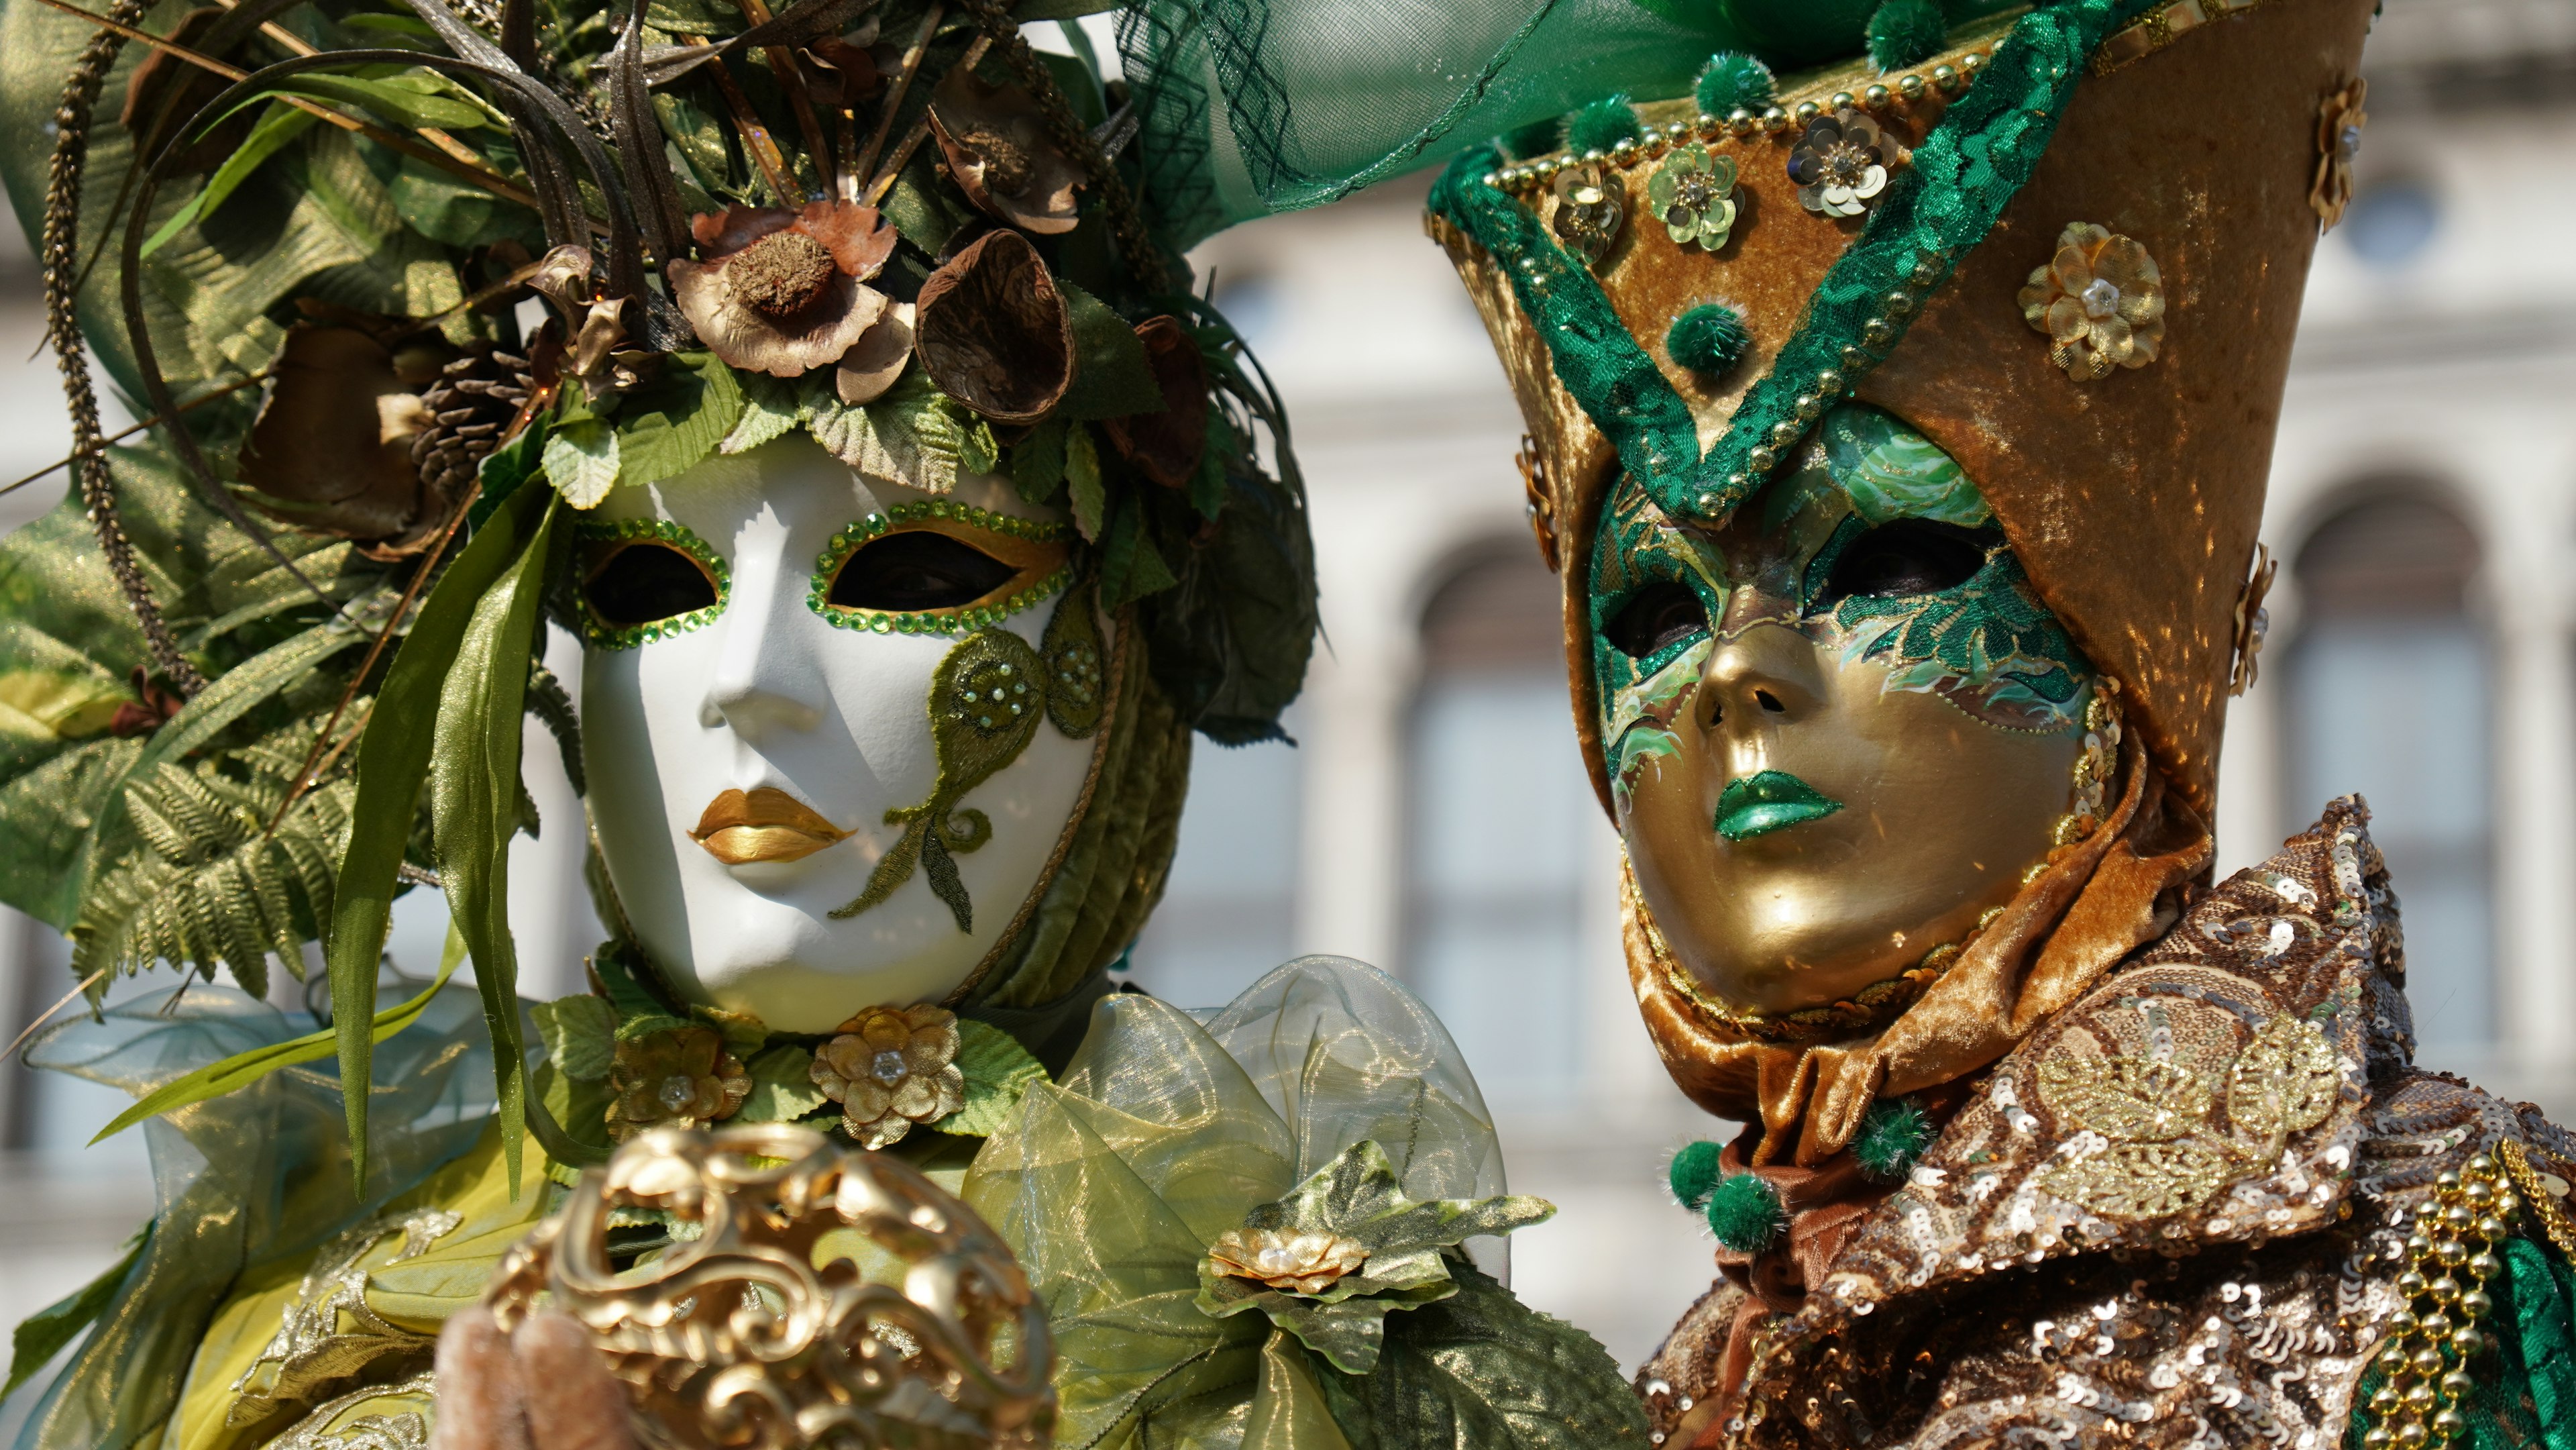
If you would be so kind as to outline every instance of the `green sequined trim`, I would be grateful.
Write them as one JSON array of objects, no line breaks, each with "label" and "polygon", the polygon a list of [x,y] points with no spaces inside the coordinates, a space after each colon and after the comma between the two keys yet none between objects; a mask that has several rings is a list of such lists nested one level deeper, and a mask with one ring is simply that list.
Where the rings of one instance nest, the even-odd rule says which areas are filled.
[{"label": "green sequined trim", "polygon": [[716,590],[716,603],[699,609],[642,624],[619,626],[600,618],[592,609],[583,591],[575,590],[582,635],[590,645],[607,650],[628,650],[704,627],[722,614],[730,598],[730,565],[707,541],[685,526],[671,520],[641,519],[613,522],[584,521],[575,526],[576,543],[650,541],[666,544],[688,555],[705,570]]},{"label": "green sequined trim", "polygon": [[961,635],[992,626],[1064,590],[1075,573],[1070,562],[1033,585],[996,603],[960,610],[901,612],[856,608],[832,604],[828,598],[839,569],[856,550],[902,525],[929,519],[949,519],[1029,542],[1055,542],[1071,537],[1068,526],[1024,519],[949,500],[939,499],[898,505],[870,514],[838,531],[819,556],[809,589],[808,603],[814,612],[836,627],[878,633]]}]

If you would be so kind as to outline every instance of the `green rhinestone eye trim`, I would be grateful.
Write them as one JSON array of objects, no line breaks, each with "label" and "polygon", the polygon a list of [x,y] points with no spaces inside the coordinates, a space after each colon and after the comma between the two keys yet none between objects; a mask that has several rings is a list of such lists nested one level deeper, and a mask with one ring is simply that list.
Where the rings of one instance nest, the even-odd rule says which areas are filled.
[{"label": "green rhinestone eye trim", "polygon": [[729,563],[702,538],[683,525],[669,520],[650,519],[613,522],[584,522],[575,526],[576,545],[649,541],[666,544],[686,554],[702,568],[715,587],[715,604],[667,618],[634,625],[618,625],[599,617],[590,605],[585,588],[575,588],[582,634],[589,645],[608,650],[632,649],[704,627],[722,614],[730,599]]},{"label": "green rhinestone eye trim", "polygon": [[884,634],[964,635],[997,624],[1065,590],[1075,575],[1070,560],[1028,587],[995,602],[966,609],[911,612],[881,611],[832,604],[828,598],[838,571],[851,555],[872,541],[902,527],[933,519],[959,522],[1011,540],[1041,544],[1067,541],[1073,536],[1069,526],[1023,519],[946,499],[899,504],[856,521],[836,533],[819,556],[809,589],[808,606],[835,627]]}]

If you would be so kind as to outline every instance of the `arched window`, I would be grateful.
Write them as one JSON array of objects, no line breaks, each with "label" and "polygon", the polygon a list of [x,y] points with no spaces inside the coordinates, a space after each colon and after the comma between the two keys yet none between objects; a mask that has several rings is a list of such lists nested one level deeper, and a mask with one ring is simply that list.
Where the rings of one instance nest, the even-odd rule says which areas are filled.
[{"label": "arched window", "polygon": [[1455,1035],[1486,1094],[1500,1108],[1543,1109],[1569,1100],[1582,1067],[1584,885],[1603,859],[1606,832],[1574,751],[1562,652],[1559,585],[1522,538],[1469,553],[1431,596],[1422,621],[1423,673],[1410,729],[1408,880],[1405,975]]},{"label": "arched window", "polygon": [[2486,632],[2470,601],[2481,552],[2474,532],[2430,484],[2393,479],[2364,487],[2312,532],[2296,554],[2294,570],[2302,605],[2300,631],[2289,652],[2283,770],[2288,820],[2307,823],[2332,796],[2360,791],[2372,810],[2372,836],[2385,853],[2402,910],[2410,1002],[2426,1065],[2475,1071],[2495,1036],[2492,725],[2493,669]]}]

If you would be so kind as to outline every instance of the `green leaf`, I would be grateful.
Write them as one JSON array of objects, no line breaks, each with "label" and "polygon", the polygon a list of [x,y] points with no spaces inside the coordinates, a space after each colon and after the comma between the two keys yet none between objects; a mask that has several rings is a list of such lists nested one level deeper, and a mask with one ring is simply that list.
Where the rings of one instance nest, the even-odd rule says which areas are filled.
[{"label": "green leaf", "polygon": [[821,386],[808,385],[803,396],[813,410],[809,426],[813,436],[842,461],[870,476],[898,481],[937,495],[954,489],[967,435],[957,407],[922,371],[911,370],[877,401],[860,407],[843,406],[832,392],[830,374],[819,374]]},{"label": "green leaf", "polygon": [[375,79],[308,72],[282,80],[262,95],[291,94],[356,106],[405,129],[469,129],[490,125],[490,118],[481,108],[451,96],[417,89],[391,78]]},{"label": "green leaf", "polygon": [[477,473],[482,492],[469,510],[468,526],[476,530],[524,483],[545,468],[544,451],[553,427],[542,413],[516,435],[497,447],[481,461]]},{"label": "green leaf", "polygon": [[744,374],[738,379],[744,405],[738,420],[717,447],[725,455],[744,454],[800,427],[810,416],[800,406],[793,384],[762,374]]},{"label": "green leaf", "polygon": [[320,120],[308,111],[277,102],[260,120],[241,144],[212,174],[202,189],[143,243],[139,256],[149,257],[173,237],[216,209],[271,156]]},{"label": "green leaf", "polygon": [[792,1121],[820,1108],[828,1099],[811,1081],[812,1054],[803,1047],[782,1044],[755,1055],[745,1065],[754,1085],[733,1122],[762,1123]]},{"label": "green leaf", "polygon": [[563,500],[577,509],[588,510],[603,501],[618,481],[623,468],[620,436],[606,419],[593,418],[556,425],[549,433],[543,445],[544,470]]},{"label": "green leaf", "polygon": [[1605,1447],[1647,1447],[1649,1432],[1641,1402],[1607,1351],[1582,1330],[1529,1308],[1472,1265],[1454,1260],[1457,1294],[1392,1319],[1377,1367],[1362,1377],[1322,1371],[1316,1376],[1343,1431],[1360,1446],[1512,1446],[1519,1450],[1601,1450]]},{"label": "green leaf", "polygon": [[521,748],[528,665],[543,621],[542,601],[558,515],[550,498],[519,555],[475,604],[436,710],[430,780],[434,852],[452,916],[474,962],[494,1057],[501,1137],[511,1196],[517,1195],[525,1117],[525,1068],[516,991],[517,961],[507,915],[508,849],[522,822]]},{"label": "green leaf", "polygon": [[628,485],[650,484],[685,472],[717,449],[743,416],[745,399],[732,370],[711,353],[670,354],[660,378],[628,398],[618,420],[616,481]]},{"label": "green leaf", "polygon": [[[331,1056],[339,1039],[336,1026],[238,1054],[185,1075],[144,1096],[108,1124],[90,1141],[94,1144],[151,1118],[237,1091],[278,1070]],[[416,1023],[465,958],[463,942],[451,927],[437,974],[423,990],[403,1003],[376,1012],[366,1025],[369,1046],[378,1045]]]},{"label": "green leaf", "polygon": [[1131,496],[1121,501],[1110,526],[1102,558],[1100,589],[1104,604],[1112,610],[1135,599],[1173,588],[1178,582],[1147,535],[1142,502]]},{"label": "green leaf", "polygon": [[13,1332],[10,1370],[5,1386],[0,1386],[0,1400],[5,1400],[105,1313],[148,1247],[156,1221],[147,1221],[128,1242],[127,1251],[114,1265],[79,1290],[21,1321]]},{"label": "green leaf", "polygon": [[1445,1250],[1476,1236],[1501,1234],[1551,1218],[1555,1207],[1533,1197],[1507,1196],[1476,1200],[1413,1200],[1377,1142],[1363,1139],[1278,1200],[1249,1211],[1240,1233],[1265,1235],[1322,1235],[1354,1245],[1367,1254],[1360,1266],[1315,1293],[1271,1288],[1256,1280],[1216,1272],[1213,1259],[1202,1260],[1197,1306],[1218,1319],[1257,1308],[1347,1374],[1366,1374],[1378,1360],[1389,1312],[1436,1302],[1458,1292]]},{"label": "green leaf", "polygon": [[1089,430],[1079,425],[1069,425],[1064,438],[1063,474],[1068,483],[1074,521],[1078,532],[1087,542],[1098,542],[1107,505],[1104,482],[1097,451]]},{"label": "green leaf", "polygon": [[616,1021],[613,1007],[602,997],[578,995],[536,1004],[531,1011],[552,1064],[572,1081],[593,1082],[606,1078],[612,1065]]},{"label": "green leaf", "polygon": [[[436,722],[460,644],[483,596],[526,555],[531,537],[553,518],[554,495],[522,487],[475,534],[431,591],[394,656],[357,749],[356,825],[336,886],[327,957],[334,1000],[343,1004],[371,1003],[398,873],[429,764]],[[335,1021],[355,1184],[364,1192],[368,1092],[373,1042],[359,1013],[343,1009]],[[515,663],[514,678],[525,687],[524,657]]]},{"label": "green leaf", "polygon": [[1010,472],[1016,491],[1029,503],[1043,505],[1050,503],[1065,480],[1067,467],[1068,431],[1072,426],[1067,420],[1051,417],[1038,424],[1010,449]]},{"label": "green leaf", "polygon": [[961,1136],[988,1137],[1007,1125],[1016,1115],[1030,1084],[1047,1079],[1044,1067],[1003,1029],[968,1017],[958,1021],[960,1047],[955,1061],[965,1080],[964,1102],[955,1113],[928,1125],[939,1132]]},{"label": "green leaf", "polygon": [[1076,363],[1074,381],[1055,412],[1069,419],[1100,419],[1163,411],[1168,407],[1143,344],[1130,324],[1104,303],[1061,276],[1056,280],[1068,305],[1075,339]]}]

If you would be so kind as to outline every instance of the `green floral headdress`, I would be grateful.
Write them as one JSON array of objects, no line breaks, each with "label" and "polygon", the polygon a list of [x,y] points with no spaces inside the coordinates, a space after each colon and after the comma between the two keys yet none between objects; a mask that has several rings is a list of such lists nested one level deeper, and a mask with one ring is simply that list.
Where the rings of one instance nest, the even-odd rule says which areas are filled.
[{"label": "green floral headdress", "polygon": [[[1020,26],[1097,6],[963,0],[637,0],[601,10],[548,0],[263,0],[190,12],[141,0],[10,0],[0,11],[0,173],[38,245],[74,430],[73,497],[0,547],[0,897],[71,933],[84,987],[160,962],[265,992],[269,956],[302,973],[306,943],[323,942],[336,1002],[371,1002],[392,898],[411,883],[441,886],[480,987],[499,1062],[505,1139],[516,1154],[525,1092],[505,885],[508,840],[537,823],[519,780],[522,717],[547,723],[581,783],[572,704],[538,660],[547,612],[563,608],[573,519],[608,495],[801,430],[855,468],[943,494],[963,472],[993,473],[1074,520],[1076,575],[1127,631],[1157,743],[1118,756],[1176,779],[1186,730],[1232,745],[1270,737],[1301,683],[1316,616],[1303,498],[1276,396],[1141,207],[1129,148],[1137,116],[1069,25],[1073,56],[1033,50]],[[344,1082],[366,1082],[373,1043],[406,1024],[418,1001],[198,1076],[199,1097],[335,1051]],[[130,445],[105,438],[90,359],[150,428]],[[1032,934],[1116,952],[1041,912]],[[349,1092],[349,1129],[363,1155],[367,1094]],[[1121,835],[1168,854],[1168,829]]]}]

